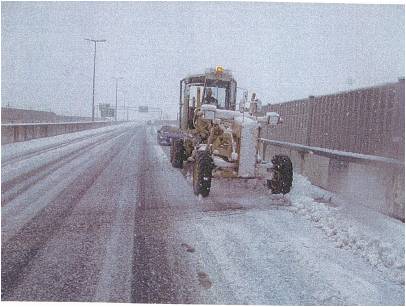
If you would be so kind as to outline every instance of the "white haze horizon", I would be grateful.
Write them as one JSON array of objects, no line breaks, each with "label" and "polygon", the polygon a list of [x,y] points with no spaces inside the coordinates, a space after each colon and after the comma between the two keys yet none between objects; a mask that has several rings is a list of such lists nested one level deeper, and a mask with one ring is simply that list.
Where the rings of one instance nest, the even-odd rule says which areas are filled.
[{"label": "white haze horizon", "polygon": [[220,65],[233,71],[239,86],[257,94],[264,104],[281,102],[396,81],[404,75],[404,5],[313,4],[293,3],[214,2],[2,2],[2,105],[35,109],[44,109],[65,115],[91,116],[93,60],[93,44],[84,39],[107,39],[105,43],[98,44],[97,53],[95,103],[115,103],[115,86],[113,77],[120,77],[118,103],[133,106],[146,105],[163,108],[167,117],[176,118],[179,95],[179,80],[191,73],[199,73],[210,67]]}]

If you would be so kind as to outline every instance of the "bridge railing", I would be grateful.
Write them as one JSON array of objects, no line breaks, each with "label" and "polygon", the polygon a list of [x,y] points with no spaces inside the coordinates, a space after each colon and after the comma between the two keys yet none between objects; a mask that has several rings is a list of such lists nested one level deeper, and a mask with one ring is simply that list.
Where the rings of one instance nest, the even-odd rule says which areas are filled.
[{"label": "bridge railing", "polygon": [[6,144],[23,141],[27,141],[33,139],[58,135],[62,134],[75,132],[79,131],[107,126],[113,123],[110,121],[96,121],[92,122],[72,122],[50,123],[23,123],[1,124],[1,144]]}]

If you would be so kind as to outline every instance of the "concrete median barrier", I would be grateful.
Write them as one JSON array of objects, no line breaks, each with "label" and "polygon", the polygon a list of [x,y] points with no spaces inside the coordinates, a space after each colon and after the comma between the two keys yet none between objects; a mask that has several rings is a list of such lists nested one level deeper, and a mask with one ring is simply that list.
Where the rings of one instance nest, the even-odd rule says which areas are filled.
[{"label": "concrete median barrier", "polygon": [[38,138],[54,136],[62,134],[75,132],[90,129],[98,128],[114,124],[116,124],[110,121],[97,121],[93,122],[74,122],[52,123],[27,123],[9,124],[5,124],[1,125],[1,144],[7,144],[17,142],[26,141]]}]

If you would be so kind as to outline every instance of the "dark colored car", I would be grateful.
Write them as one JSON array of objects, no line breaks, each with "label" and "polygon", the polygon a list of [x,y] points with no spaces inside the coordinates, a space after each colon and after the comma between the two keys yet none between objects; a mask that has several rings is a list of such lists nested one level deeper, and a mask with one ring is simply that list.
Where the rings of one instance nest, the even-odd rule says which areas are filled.
[{"label": "dark colored car", "polygon": [[172,126],[162,126],[157,132],[157,141],[159,145],[163,145],[170,146],[172,138],[176,138],[177,137],[179,133],[177,128]]}]

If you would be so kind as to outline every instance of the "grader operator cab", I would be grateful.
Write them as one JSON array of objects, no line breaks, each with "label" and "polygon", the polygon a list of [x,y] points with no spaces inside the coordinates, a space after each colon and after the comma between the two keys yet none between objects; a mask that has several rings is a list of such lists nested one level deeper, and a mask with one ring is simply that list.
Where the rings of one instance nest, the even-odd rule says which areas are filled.
[{"label": "grader operator cab", "polygon": [[[258,154],[258,142],[260,125],[277,125],[280,121],[279,115],[274,112],[267,112],[262,117],[246,111],[246,107],[240,103],[238,112],[236,106],[237,83],[234,79],[231,72],[219,66],[214,69],[209,69],[203,74],[188,76],[180,81],[179,120],[179,137],[172,140],[170,154],[171,166],[178,168],[192,168],[194,194],[205,197],[209,195],[212,177],[251,178],[264,178],[273,193],[288,193],[291,187],[293,174],[291,161],[288,156],[275,155],[270,162],[260,161]],[[243,95],[247,98],[247,92]]]}]

